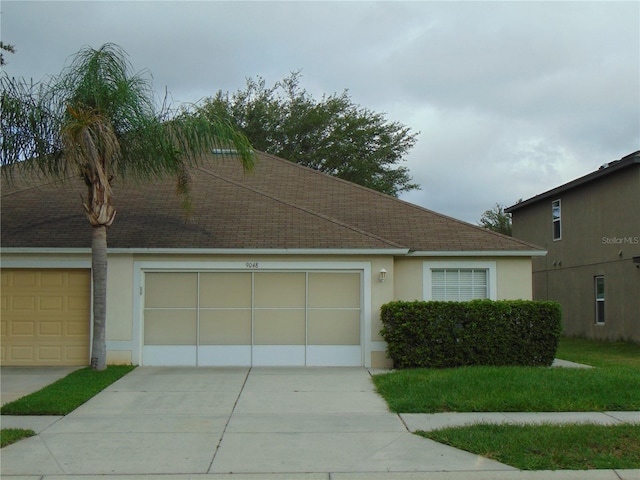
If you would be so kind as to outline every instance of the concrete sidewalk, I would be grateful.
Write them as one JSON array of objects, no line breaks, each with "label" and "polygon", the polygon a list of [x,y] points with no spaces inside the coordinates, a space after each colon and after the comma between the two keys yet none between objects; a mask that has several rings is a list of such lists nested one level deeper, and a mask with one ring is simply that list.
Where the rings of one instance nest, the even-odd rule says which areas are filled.
[{"label": "concrete sidewalk", "polygon": [[[66,417],[2,417],[2,427],[33,428],[40,434],[2,449],[2,479],[42,476],[51,480],[60,475],[100,476],[106,480],[112,475],[137,475],[170,474],[215,479],[233,473],[233,479],[351,479],[476,479],[631,479],[640,478],[640,471],[521,472],[514,468],[413,435],[409,430],[436,428],[438,424],[475,422],[473,416],[396,415],[389,412],[384,402],[374,391],[369,372],[362,368],[227,368],[161,368],[139,367]],[[607,422],[640,421],[640,414],[614,412],[604,415]],[[512,414],[499,421],[521,421]]]}]

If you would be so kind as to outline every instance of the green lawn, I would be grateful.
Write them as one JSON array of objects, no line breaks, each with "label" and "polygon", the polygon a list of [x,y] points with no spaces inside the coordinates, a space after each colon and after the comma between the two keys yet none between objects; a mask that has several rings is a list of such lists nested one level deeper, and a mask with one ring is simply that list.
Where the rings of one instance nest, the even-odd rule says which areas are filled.
[{"label": "green lawn", "polygon": [[583,340],[563,339],[557,357],[599,366],[592,369],[551,368],[535,367],[465,367],[450,369],[409,369],[374,376],[374,382],[379,393],[384,397],[392,411],[400,413],[473,412],[490,412],[509,411],[514,412],[640,410],[640,346],[632,344],[605,344]]},{"label": "green lawn", "polygon": [[626,366],[640,369],[640,345],[635,343],[625,342],[600,342],[591,340],[571,338],[561,338],[556,357],[566,360],[591,365],[597,367]]},{"label": "green lawn", "polygon": [[9,429],[4,429],[0,430],[0,448],[5,447],[5,446],[16,442],[19,440],[36,435],[36,434],[33,430],[25,429],[19,429],[11,428]]},{"label": "green lawn", "polygon": [[134,369],[134,366],[109,366],[105,371],[94,371],[89,367],[75,371],[38,391],[1,406],[0,413],[4,415],[66,415],[87,401],[101,391]]},{"label": "green lawn", "polygon": [[525,470],[552,470],[563,469],[572,470],[595,469],[640,469],[640,425],[620,425],[612,426],[590,425],[549,425],[537,426],[480,424],[467,427],[444,429],[428,432],[417,432],[422,436]]},{"label": "green lawn", "polygon": [[[468,367],[453,369],[420,369],[400,371],[374,376],[374,384],[393,412],[404,413],[529,411],[573,411],[640,410],[640,345],[621,342],[603,342],[562,338],[556,358],[592,365],[594,369],[584,369],[513,367]],[[428,438],[523,469],[543,470],[568,469],[640,469],[640,425],[601,426],[597,425],[495,425],[479,424],[418,433]]]},{"label": "green lawn", "polygon": [[[0,410],[1,415],[65,415],[74,410],[104,389],[134,369],[136,366],[109,366],[106,370],[98,372],[88,367],[71,373],[65,377],[40,390],[3,405]],[[2,447],[27,437],[35,435],[34,431],[19,429],[1,429]]]}]

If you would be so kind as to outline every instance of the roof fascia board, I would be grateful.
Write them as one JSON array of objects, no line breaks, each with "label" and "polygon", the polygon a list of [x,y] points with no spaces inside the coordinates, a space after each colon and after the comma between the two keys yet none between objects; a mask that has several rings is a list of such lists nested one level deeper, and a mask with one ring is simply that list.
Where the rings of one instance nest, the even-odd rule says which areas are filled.
[{"label": "roof fascia board", "polygon": [[0,247],[0,254],[25,254],[29,253],[34,254],[91,254],[91,248],[61,248],[39,247]]},{"label": "roof fascia board", "polygon": [[[175,249],[169,248],[108,248],[108,254],[154,254],[209,255],[405,255],[409,253],[409,249],[404,248],[376,249],[266,249],[262,248],[246,249],[201,249],[179,248]],[[91,248],[79,248],[63,249],[40,247],[29,248],[15,247],[0,248],[0,253],[11,254],[87,254],[91,253]]]},{"label": "roof fascia board", "polygon": [[543,256],[547,255],[547,250],[503,250],[499,251],[494,251],[416,251],[408,253],[407,256],[428,257],[520,257]]}]

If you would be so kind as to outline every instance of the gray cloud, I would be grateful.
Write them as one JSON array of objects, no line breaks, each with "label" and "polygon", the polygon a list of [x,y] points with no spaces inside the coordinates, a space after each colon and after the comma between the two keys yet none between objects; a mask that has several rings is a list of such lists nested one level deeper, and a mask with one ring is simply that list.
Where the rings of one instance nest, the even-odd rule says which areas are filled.
[{"label": "gray cloud", "polygon": [[348,89],[354,101],[422,133],[406,164],[423,190],[405,195],[404,199],[475,224],[482,212],[498,202],[507,204],[536,194],[596,169],[599,165],[640,148],[640,5],[636,2],[266,2],[184,1],[162,2],[120,2],[106,1],[32,2],[4,0],[2,4],[2,41],[16,45],[18,54],[8,56],[8,74],[36,78],[59,72],[65,61],[82,46],[114,42],[126,49],[135,68],[151,71],[160,97],[166,86],[176,101],[196,101],[221,89],[234,91],[244,86],[246,77],[260,75],[270,84],[301,68],[302,86],[318,97]]}]

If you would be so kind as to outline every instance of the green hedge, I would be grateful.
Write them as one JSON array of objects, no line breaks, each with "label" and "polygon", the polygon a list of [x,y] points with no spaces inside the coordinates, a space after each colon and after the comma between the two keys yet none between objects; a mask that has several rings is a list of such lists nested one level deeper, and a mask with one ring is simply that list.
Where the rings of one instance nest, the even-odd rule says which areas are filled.
[{"label": "green hedge", "polygon": [[476,300],[468,302],[410,302],[396,301],[381,306],[381,317],[383,328],[380,333],[387,343],[387,353],[394,363],[395,368],[441,368],[471,365],[507,365],[550,366],[554,359],[561,330],[561,311],[559,303],[546,301],[505,301]]}]

